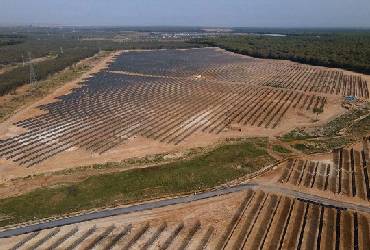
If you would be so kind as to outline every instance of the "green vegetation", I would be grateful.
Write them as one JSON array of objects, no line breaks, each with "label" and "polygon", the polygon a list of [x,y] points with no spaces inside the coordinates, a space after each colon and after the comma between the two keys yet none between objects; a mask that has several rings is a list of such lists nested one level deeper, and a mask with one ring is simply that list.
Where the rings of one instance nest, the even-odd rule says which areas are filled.
[{"label": "green vegetation", "polygon": [[307,154],[324,152],[328,152],[336,148],[343,147],[362,138],[363,136],[367,136],[370,132],[370,107],[368,103],[361,106],[350,110],[322,126],[306,129],[295,129],[284,135],[280,139],[286,142],[290,142],[291,146]]},{"label": "green vegetation", "polygon": [[[63,54],[58,56],[54,59],[49,60],[37,63],[35,66],[36,80],[44,79],[48,76],[65,68],[85,58],[90,57],[97,53],[99,49],[90,49],[74,48],[72,49],[66,50]],[[21,66],[0,75],[0,95],[6,94],[16,89],[16,88],[29,82],[29,68],[26,64],[26,66]]]},{"label": "green vegetation", "polygon": [[314,138],[325,137],[334,137],[344,135],[360,138],[370,132],[370,129],[367,125],[367,119],[369,119],[370,111],[370,104],[367,103],[362,106],[349,110],[345,113],[334,119],[330,121],[324,125],[313,129],[299,129],[297,128],[282,136],[280,139],[284,141],[289,142],[297,140],[305,140]]},{"label": "green vegetation", "polygon": [[286,134],[283,135],[280,139],[287,142],[298,140],[304,140],[310,138],[312,138],[313,137],[302,129],[297,129],[299,128],[295,129]]},{"label": "green vegetation", "polygon": [[348,134],[352,135],[355,138],[359,139],[365,135],[369,135],[370,133],[370,114],[368,113],[367,115],[362,118],[361,118],[355,122],[352,126],[347,127],[345,133]]},{"label": "green vegetation", "polygon": [[279,153],[284,154],[288,154],[292,152],[288,149],[280,145],[273,145],[272,148],[273,151]]},{"label": "green vegetation", "polygon": [[20,35],[8,34],[0,34],[0,47],[3,46],[10,45],[14,45],[18,44],[23,43],[25,39],[24,39],[25,37]]},{"label": "green vegetation", "polygon": [[342,68],[358,72],[370,74],[370,32],[362,32],[311,32],[291,33],[284,37],[274,37],[261,35],[229,36],[205,39],[197,41],[201,44],[205,44],[211,46],[217,46],[225,49],[234,52],[260,58],[285,59],[307,64]]},{"label": "green vegetation", "polygon": [[[321,135],[322,136],[333,136],[340,135],[342,131],[349,128],[354,124],[356,124],[361,117],[365,116],[370,114],[370,105],[368,104],[364,106],[350,111],[349,111],[342,115],[329,122],[320,129],[317,133]],[[358,132],[362,131],[366,133],[367,132],[362,130],[364,129],[359,129]]]},{"label": "green vegetation", "polygon": [[342,137],[328,138],[308,140],[293,144],[292,146],[298,150],[302,151],[304,153],[308,154],[319,153],[323,153],[332,151],[334,149],[343,147],[354,141],[353,138],[344,136]]},{"label": "green vegetation", "polygon": [[[150,155],[143,157],[135,157],[126,159],[119,162],[107,162],[103,164],[96,164],[85,166],[76,167],[53,172],[53,176],[60,175],[72,175],[78,173],[86,173],[87,170],[102,170],[102,171],[110,169],[120,170],[130,168],[148,166],[155,166],[160,164],[164,164],[181,160],[187,160],[194,157],[209,151],[209,148],[203,148],[200,147],[196,148],[192,148],[188,150],[180,152],[170,153],[165,153]],[[42,173],[29,176],[20,178],[24,179],[32,177],[32,178],[45,175]]]},{"label": "green vegetation", "polygon": [[0,214],[4,215],[6,219],[0,222],[0,226],[69,213],[101,207],[130,203],[148,199],[153,199],[170,195],[176,195],[194,192],[208,189],[256,171],[275,160],[267,152],[267,138],[254,138],[225,143],[206,153],[187,160],[183,160],[147,168],[137,169],[116,173],[93,176],[79,183],[65,185],[52,188],[42,188],[20,196],[0,200]]}]

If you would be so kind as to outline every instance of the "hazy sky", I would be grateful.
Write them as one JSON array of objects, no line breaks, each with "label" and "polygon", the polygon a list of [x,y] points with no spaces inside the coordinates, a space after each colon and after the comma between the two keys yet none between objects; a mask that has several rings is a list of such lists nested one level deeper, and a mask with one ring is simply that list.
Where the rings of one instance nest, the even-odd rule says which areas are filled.
[{"label": "hazy sky", "polygon": [[195,26],[221,26],[278,27],[282,26],[297,27],[370,27],[370,0],[0,0],[0,25],[19,24],[81,25],[120,25],[124,26],[147,25],[172,25]]}]

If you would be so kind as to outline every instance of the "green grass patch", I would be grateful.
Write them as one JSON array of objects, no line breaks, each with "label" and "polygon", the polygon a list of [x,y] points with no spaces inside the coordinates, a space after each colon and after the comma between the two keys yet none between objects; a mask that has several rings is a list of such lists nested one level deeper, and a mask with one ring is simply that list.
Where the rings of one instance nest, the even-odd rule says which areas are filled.
[{"label": "green grass patch", "polygon": [[353,139],[349,137],[343,137],[330,138],[315,140],[309,140],[298,143],[292,145],[295,149],[299,150],[306,154],[321,153],[329,152],[336,148],[340,148],[345,146],[353,141]]},{"label": "green grass patch", "polygon": [[129,170],[123,172],[93,176],[81,182],[71,185],[60,186],[53,188],[42,188],[20,196],[0,200],[0,213],[12,218],[0,221],[0,226],[53,216],[108,206],[124,204],[171,195],[175,195],[205,190],[227,182],[258,170],[264,166],[273,162],[275,160],[266,152],[267,138],[255,138],[242,141],[228,142],[206,153],[187,160],[183,160],[148,168]]},{"label": "green grass patch", "polygon": [[369,104],[365,104],[355,109],[350,110],[322,126],[316,127],[313,129],[306,130],[302,129],[296,129],[282,136],[280,139],[290,143],[292,147],[305,153],[310,154],[315,153],[328,152],[336,148],[344,147],[353,142],[360,139],[364,136],[367,136],[370,132],[370,108]]},{"label": "green grass patch", "polygon": [[288,154],[292,152],[288,149],[280,145],[273,145],[272,148],[273,151],[279,153],[284,154]]},{"label": "green grass patch", "polygon": [[350,127],[346,129],[346,134],[349,134],[355,137],[356,138],[360,138],[369,134],[370,132],[370,114],[369,114],[362,119],[356,122]]},{"label": "green grass patch", "polygon": [[308,134],[308,133],[301,129],[295,129],[285,134],[281,137],[281,140],[288,142],[296,140],[303,140],[308,139],[314,137]]},{"label": "green grass patch", "polygon": [[322,135],[325,136],[334,136],[339,134],[342,130],[347,128],[353,125],[354,121],[359,118],[370,113],[370,106],[366,105],[365,107],[346,112],[346,113],[340,116],[329,122],[324,126],[322,128]]}]

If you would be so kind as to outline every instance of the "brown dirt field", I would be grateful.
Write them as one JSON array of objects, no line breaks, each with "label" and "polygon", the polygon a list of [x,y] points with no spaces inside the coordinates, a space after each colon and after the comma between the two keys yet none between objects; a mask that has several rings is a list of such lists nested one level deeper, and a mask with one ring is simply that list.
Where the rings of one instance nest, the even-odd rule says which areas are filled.
[{"label": "brown dirt field", "polygon": [[[64,171],[68,169],[62,167],[57,170],[40,169],[42,171],[36,171],[31,168],[26,168],[19,172],[22,175],[14,175],[4,176],[0,184],[0,198],[4,198],[18,195],[29,192],[35,189],[45,187],[56,186],[62,184],[79,182],[84,180],[90,176],[125,171],[136,168],[143,168],[157,165],[158,164],[162,164],[186,158],[184,151],[163,151],[167,153],[162,155],[164,160],[157,163],[145,163],[131,164],[127,163],[122,166],[116,166],[105,168],[98,168],[100,169],[91,168],[89,164],[87,164],[76,169],[71,173]],[[142,159],[144,158],[138,157],[134,159]],[[14,168],[18,168],[15,165]]]}]

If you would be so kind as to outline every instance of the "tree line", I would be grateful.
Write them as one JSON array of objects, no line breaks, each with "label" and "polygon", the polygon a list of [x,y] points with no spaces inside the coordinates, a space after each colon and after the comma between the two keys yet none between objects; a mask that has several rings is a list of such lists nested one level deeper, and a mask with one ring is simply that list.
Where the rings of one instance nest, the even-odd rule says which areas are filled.
[{"label": "tree line", "polygon": [[234,52],[260,58],[283,59],[313,65],[341,68],[361,73],[370,74],[370,32],[346,32],[324,33],[296,33],[282,37],[274,37],[258,34],[226,36],[196,40],[197,43],[210,46],[216,46]]}]

